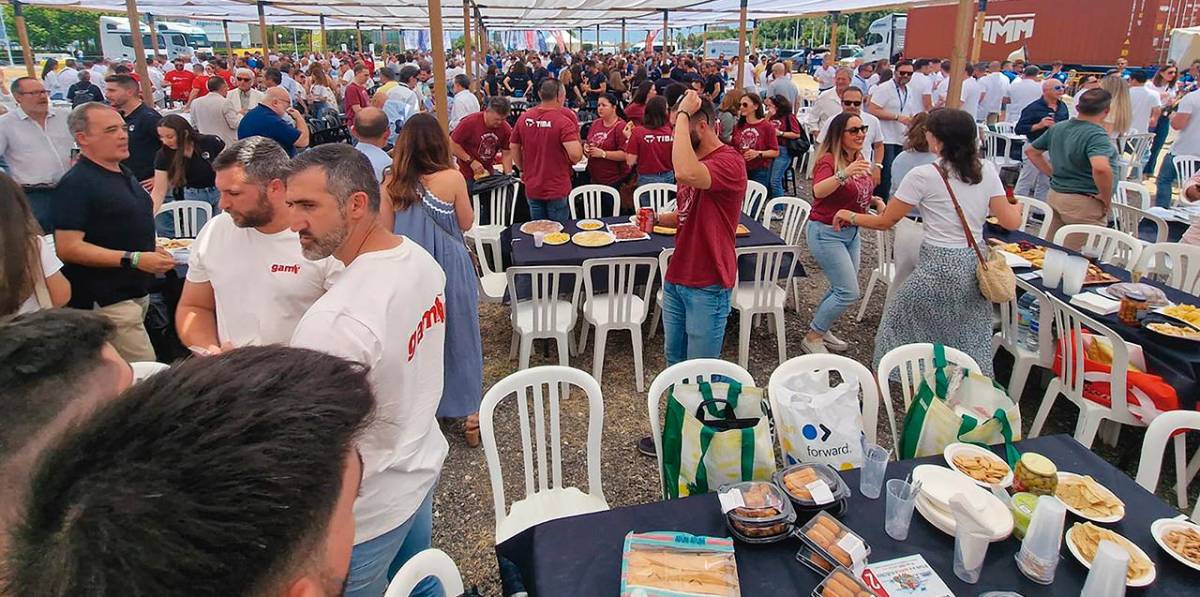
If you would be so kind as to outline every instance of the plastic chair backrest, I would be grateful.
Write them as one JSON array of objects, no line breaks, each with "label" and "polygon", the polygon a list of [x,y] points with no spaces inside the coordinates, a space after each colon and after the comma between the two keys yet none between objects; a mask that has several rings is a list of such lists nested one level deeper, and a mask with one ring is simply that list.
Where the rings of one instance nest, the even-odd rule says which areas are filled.
[{"label": "plastic chair backrest", "polygon": [[1182,190],[1185,186],[1200,170],[1200,156],[1190,155],[1175,155],[1173,162],[1177,175],[1176,182],[1176,187],[1180,189],[1180,194],[1182,197]]},{"label": "plastic chair backrest", "polygon": [[1055,234],[1052,242],[1057,245],[1063,245],[1068,237],[1078,234],[1085,234],[1085,240],[1080,252],[1090,249],[1099,252],[1099,261],[1112,264],[1130,270],[1135,266],[1142,250],[1142,244],[1136,237],[1118,230],[1089,224],[1074,224],[1061,227]]},{"label": "plastic chair backrest", "polygon": [[1153,205],[1152,199],[1150,193],[1144,185],[1138,182],[1126,181],[1120,181],[1117,186],[1115,203],[1131,206],[1142,210],[1146,210]]},{"label": "plastic chair backrest", "polygon": [[485,393],[480,409],[480,431],[491,483],[497,528],[507,516],[507,506],[502,469],[495,435],[495,412],[498,405],[510,396],[514,396],[517,403],[516,413],[519,436],[521,440],[525,498],[542,491],[565,488],[562,471],[562,436],[560,427],[561,401],[570,395],[570,385],[582,390],[587,400],[588,427],[586,444],[587,494],[603,499],[600,464],[603,417],[603,399],[600,386],[590,374],[574,368],[563,366],[540,366],[514,372],[498,382]]},{"label": "plastic chair backrest", "polygon": [[[1044,240],[1048,240],[1046,237],[1048,233],[1051,221],[1052,211],[1048,203],[1035,198],[1021,195],[1015,196],[1021,206],[1021,213],[1022,229],[1027,231],[1029,226],[1033,225],[1038,227],[1035,235]],[[1030,217],[1035,211],[1040,213],[1042,220],[1040,224],[1030,219]]]},{"label": "plastic chair backrest", "polygon": [[598,273],[594,270],[603,270],[602,276],[607,281],[603,294],[609,299],[602,303],[607,311],[605,322],[619,324],[641,324],[645,319],[649,309],[643,308],[640,317],[635,318],[634,305],[634,298],[638,296],[637,285],[642,286],[641,299],[644,307],[649,305],[649,295],[653,287],[652,281],[659,264],[659,257],[618,257],[614,258],[598,258],[585,260],[582,265],[585,304],[592,302],[596,295],[594,277]]},{"label": "plastic chair backrest", "polygon": [[[927,376],[931,378],[934,370],[934,345],[930,343],[914,343],[897,347],[888,352],[880,360],[876,375],[889,416],[893,416],[891,409],[891,375],[894,370],[899,369],[899,382],[904,401],[905,411],[909,406],[921,383]],[[976,361],[964,352],[949,346],[944,346],[946,362],[979,373],[981,369]]]},{"label": "plastic chair backrest", "polygon": [[742,206],[742,212],[747,215],[756,220],[761,220],[768,194],[767,188],[760,183],[752,180],[748,180],[745,194]]},{"label": "plastic chair backrest", "polygon": [[[532,311],[531,322],[533,335],[553,333],[560,328],[558,302],[570,283],[571,304],[577,304],[582,270],[579,266],[518,266],[509,268],[506,272],[508,287],[512,300],[512,315],[514,327],[516,327],[517,307],[528,305]],[[517,297],[518,278],[528,277],[530,294],[528,298]],[[563,323],[573,324],[574,312],[569,315],[572,321]],[[572,277],[569,283],[562,279],[567,276]]]},{"label": "plastic chair backrest", "polygon": [[132,383],[137,383],[165,370],[169,369],[170,365],[154,361],[143,361],[130,363],[133,376]]},{"label": "plastic chair backrest", "polygon": [[894,230],[881,230],[877,232],[877,268],[882,273],[894,270],[895,261],[894,250],[894,240],[895,234]]},{"label": "plastic chair backrest", "polygon": [[770,221],[777,206],[784,206],[780,231],[780,235],[786,244],[796,246],[804,235],[805,227],[812,209],[811,205],[805,200],[793,197],[782,196],[771,199],[767,204],[762,216],[762,220],[764,227],[770,228]]},{"label": "plastic chair backrest", "polygon": [[[860,385],[863,430],[868,443],[877,443],[877,429],[880,394],[876,378],[868,367],[848,357],[834,354],[807,354],[792,358],[779,365],[772,373],[768,382],[768,397],[773,413],[781,412],[778,401],[787,394],[785,383],[787,378],[802,373],[820,372],[825,373],[828,382],[828,372],[839,371],[843,384],[852,378],[857,379]],[[894,442],[896,441],[896,431],[893,418],[889,416],[889,430]],[[776,433],[781,455],[786,456],[781,433]],[[777,419],[775,425],[777,431],[780,423]]]},{"label": "plastic chair backrest", "polygon": [[665,278],[670,259],[671,259],[675,250],[673,247],[663,248],[658,257],[658,264],[659,266],[658,271],[660,279],[660,283],[665,283]]},{"label": "plastic chair backrest", "polygon": [[464,586],[460,571],[448,554],[439,549],[431,548],[417,553],[404,564],[389,583],[384,597],[409,597],[414,588],[427,577],[433,577],[438,580],[446,596],[458,596],[463,594]]},{"label": "plastic chair backrest", "polygon": [[[511,183],[471,195],[474,209],[475,225],[499,225],[508,226],[513,225],[516,201],[519,193],[520,180],[514,179]],[[481,206],[485,200],[488,205],[489,221],[485,222],[481,221]]]},{"label": "plastic chair backrest", "polygon": [[[678,383],[697,383],[703,381],[713,382],[714,375],[734,380],[744,386],[754,386],[755,382],[751,374],[737,364],[718,359],[692,359],[671,366],[659,373],[652,382],[648,394],[648,412],[652,437],[655,447],[660,491],[664,489],[662,473],[662,426],[659,420],[660,405],[670,387]],[[663,498],[667,497],[664,491]]]},{"label": "plastic chair backrest", "polygon": [[1139,260],[1133,270],[1162,278],[1167,285],[1193,295],[1200,295],[1200,246],[1191,245],[1180,243],[1160,242],[1144,247]]},{"label": "plastic chair backrest", "polygon": [[658,213],[670,210],[670,206],[674,204],[677,188],[675,184],[667,183],[649,183],[637,187],[634,192],[633,198],[635,206],[639,208],[648,207]]},{"label": "plastic chair backrest", "polygon": [[161,206],[155,216],[168,213],[172,214],[176,238],[195,238],[203,227],[212,217],[212,207],[208,202],[192,200],[182,200],[165,203]]},{"label": "plastic chair backrest", "polygon": [[[616,190],[606,185],[590,184],[574,188],[570,193],[568,201],[572,219],[590,219],[611,216],[615,217],[619,214],[620,204],[620,196]],[[611,201],[611,213],[605,213],[605,200]],[[577,206],[581,201],[582,207]]]},{"label": "plastic chair backrest", "polygon": [[754,259],[754,274],[750,280],[744,280],[739,277],[738,286],[742,289],[751,288],[753,293],[750,309],[763,309],[771,307],[778,290],[780,281],[789,282],[800,257],[799,247],[782,245],[737,248],[736,254],[739,261],[744,255]]},{"label": "plastic chair backrest", "polygon": [[1001,134],[1015,134],[1015,123],[1005,121],[1001,121],[994,124],[995,132]]},{"label": "plastic chair backrest", "polygon": [[1139,227],[1142,220],[1148,220],[1156,225],[1156,235],[1155,242],[1163,242],[1168,238],[1169,230],[1167,222],[1163,219],[1134,206],[1113,201],[1112,206],[1115,228],[1120,231],[1136,238],[1139,236]]},{"label": "plastic chair backrest", "polygon": [[1109,387],[1111,398],[1111,418],[1119,422],[1134,423],[1138,421],[1128,410],[1126,390],[1126,372],[1129,366],[1129,352],[1125,341],[1108,327],[1062,301],[1053,295],[1046,295],[1051,306],[1053,326],[1056,333],[1057,345],[1042,350],[1055,350],[1061,357],[1061,366],[1058,376],[1061,381],[1063,393],[1073,396],[1077,402],[1083,402],[1085,381],[1084,375],[1085,357],[1083,331],[1090,331],[1092,336],[1106,338],[1112,347],[1111,368]]},{"label": "plastic chair backrest", "polygon": [[1132,159],[1132,164],[1142,164],[1148,157],[1155,137],[1155,133],[1140,133],[1120,136],[1117,140],[1117,146],[1122,154],[1128,152]]},{"label": "plastic chair backrest", "polygon": [[[1180,430],[1200,430],[1200,411],[1175,410],[1158,414],[1149,425],[1144,438],[1135,481],[1152,494],[1156,491],[1160,475],[1162,462],[1168,441]],[[1194,521],[1200,521],[1200,500],[1198,500],[1190,518]]]}]

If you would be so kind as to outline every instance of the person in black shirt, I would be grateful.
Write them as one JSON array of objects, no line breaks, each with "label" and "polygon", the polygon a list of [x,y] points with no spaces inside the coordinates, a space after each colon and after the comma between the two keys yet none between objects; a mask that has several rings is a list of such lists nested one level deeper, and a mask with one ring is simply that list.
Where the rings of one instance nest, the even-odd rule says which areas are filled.
[{"label": "person in black shirt", "polygon": [[500,96],[501,87],[501,83],[497,68],[494,64],[487,67],[487,73],[484,80],[484,92],[487,97]]},{"label": "person in black shirt", "polygon": [[157,111],[144,104],[140,96],[139,84],[130,76],[123,74],[106,77],[106,96],[114,108],[119,111],[128,127],[128,135],[129,155],[121,164],[129,169],[147,191],[152,190],[154,170],[154,158],[161,145],[157,132],[157,126],[162,117]]},{"label": "person in black shirt", "polygon": [[508,75],[504,81],[504,87],[509,94],[514,97],[528,97],[532,90],[532,81],[523,62],[517,61],[511,68]]},{"label": "person in black shirt", "polygon": [[170,270],[176,265],[170,253],[156,246],[151,197],[123,162],[129,158],[129,138],[124,121],[116,110],[95,101],[77,106],[69,116],[68,125],[80,149],[80,158],[60,181],[52,204],[56,225],[55,240],[58,257],[64,262],[63,273],[71,283],[72,295],[68,306],[84,309],[96,309],[108,317],[118,330],[111,344],[129,362],[154,360],[155,354],[144,326],[148,289],[153,276]]},{"label": "person in black shirt", "polygon": [[712,61],[706,61],[703,66],[705,74],[703,95],[715,104],[719,104],[724,92],[724,79],[720,76],[718,67]]},{"label": "person in black shirt", "polygon": [[[151,195],[156,215],[166,198],[168,191],[172,191],[172,200],[189,200],[206,202],[213,207],[213,214],[217,213],[220,194],[215,185],[215,172],[210,164],[224,148],[225,143],[219,136],[199,134],[184,117],[173,114],[163,118],[156,129],[163,145],[154,157],[155,180]],[[156,229],[160,236],[175,237],[173,219],[165,215],[156,217]]]},{"label": "person in black shirt", "polygon": [[595,63],[589,62],[586,67],[588,76],[587,83],[587,103],[589,109],[595,110],[599,97],[607,94],[607,89],[608,75],[604,70],[597,67]]},{"label": "person in black shirt", "polygon": [[99,87],[90,82],[91,72],[87,70],[81,70],[79,73],[79,80],[68,89],[67,98],[72,103],[72,107],[85,103],[95,101],[103,101],[104,97],[102,92]]},{"label": "person in black shirt", "polygon": [[531,73],[532,89],[540,89],[541,83],[548,78],[552,78],[548,69],[542,66],[540,57],[534,55],[531,60]]}]

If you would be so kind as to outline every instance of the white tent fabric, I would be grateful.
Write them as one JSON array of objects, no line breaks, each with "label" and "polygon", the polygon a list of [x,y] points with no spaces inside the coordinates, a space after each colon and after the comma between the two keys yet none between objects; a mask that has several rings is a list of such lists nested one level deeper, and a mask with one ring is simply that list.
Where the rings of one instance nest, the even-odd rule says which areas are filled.
[{"label": "white tent fabric", "polygon": [[1172,29],[1169,48],[1168,58],[1174,60],[1176,64],[1190,64],[1192,60],[1200,59],[1200,27],[1189,27]]}]

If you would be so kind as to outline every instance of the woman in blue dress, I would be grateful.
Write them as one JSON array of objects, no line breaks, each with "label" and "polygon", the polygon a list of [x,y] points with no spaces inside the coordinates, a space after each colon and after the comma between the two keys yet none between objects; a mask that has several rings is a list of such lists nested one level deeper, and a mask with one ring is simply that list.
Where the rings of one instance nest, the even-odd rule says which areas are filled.
[{"label": "woman in blue dress", "polygon": [[463,232],[472,227],[474,215],[465,179],[453,165],[447,138],[433,115],[423,113],[411,117],[405,124],[395,144],[394,162],[383,182],[383,214],[385,218],[394,212],[394,231],[417,243],[429,252],[443,268],[446,276],[445,298],[447,311],[444,356],[444,387],[437,414],[441,418],[466,418],[465,439],[472,448],[480,443],[478,413],[482,397],[482,354],[478,307],[478,280],[475,268],[464,241]]}]

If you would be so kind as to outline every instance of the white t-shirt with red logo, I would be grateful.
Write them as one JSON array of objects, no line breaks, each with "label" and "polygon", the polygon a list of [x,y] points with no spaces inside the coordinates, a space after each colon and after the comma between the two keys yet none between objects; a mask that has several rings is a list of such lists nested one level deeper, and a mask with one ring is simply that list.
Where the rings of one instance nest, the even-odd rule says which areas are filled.
[{"label": "white t-shirt with red logo", "polygon": [[419,245],[405,237],[398,247],[359,255],[339,276],[334,285],[306,313],[297,326],[291,345],[325,352],[366,365],[377,402],[374,420],[360,439],[358,445],[364,464],[362,487],[354,505],[356,545],[392,531],[413,516],[439,476],[449,446],[434,418],[442,395],[445,333],[445,273],[431,255]]},{"label": "white t-shirt with red logo", "polygon": [[188,282],[212,284],[215,301],[218,337],[221,342],[231,342],[234,346],[263,345],[289,342],[298,321],[313,303],[325,293],[343,267],[337,259],[329,258],[314,262],[303,258],[297,233],[287,230],[273,234],[265,234],[253,228],[238,228],[228,213],[222,213],[206,224],[191,247],[186,278]]}]

